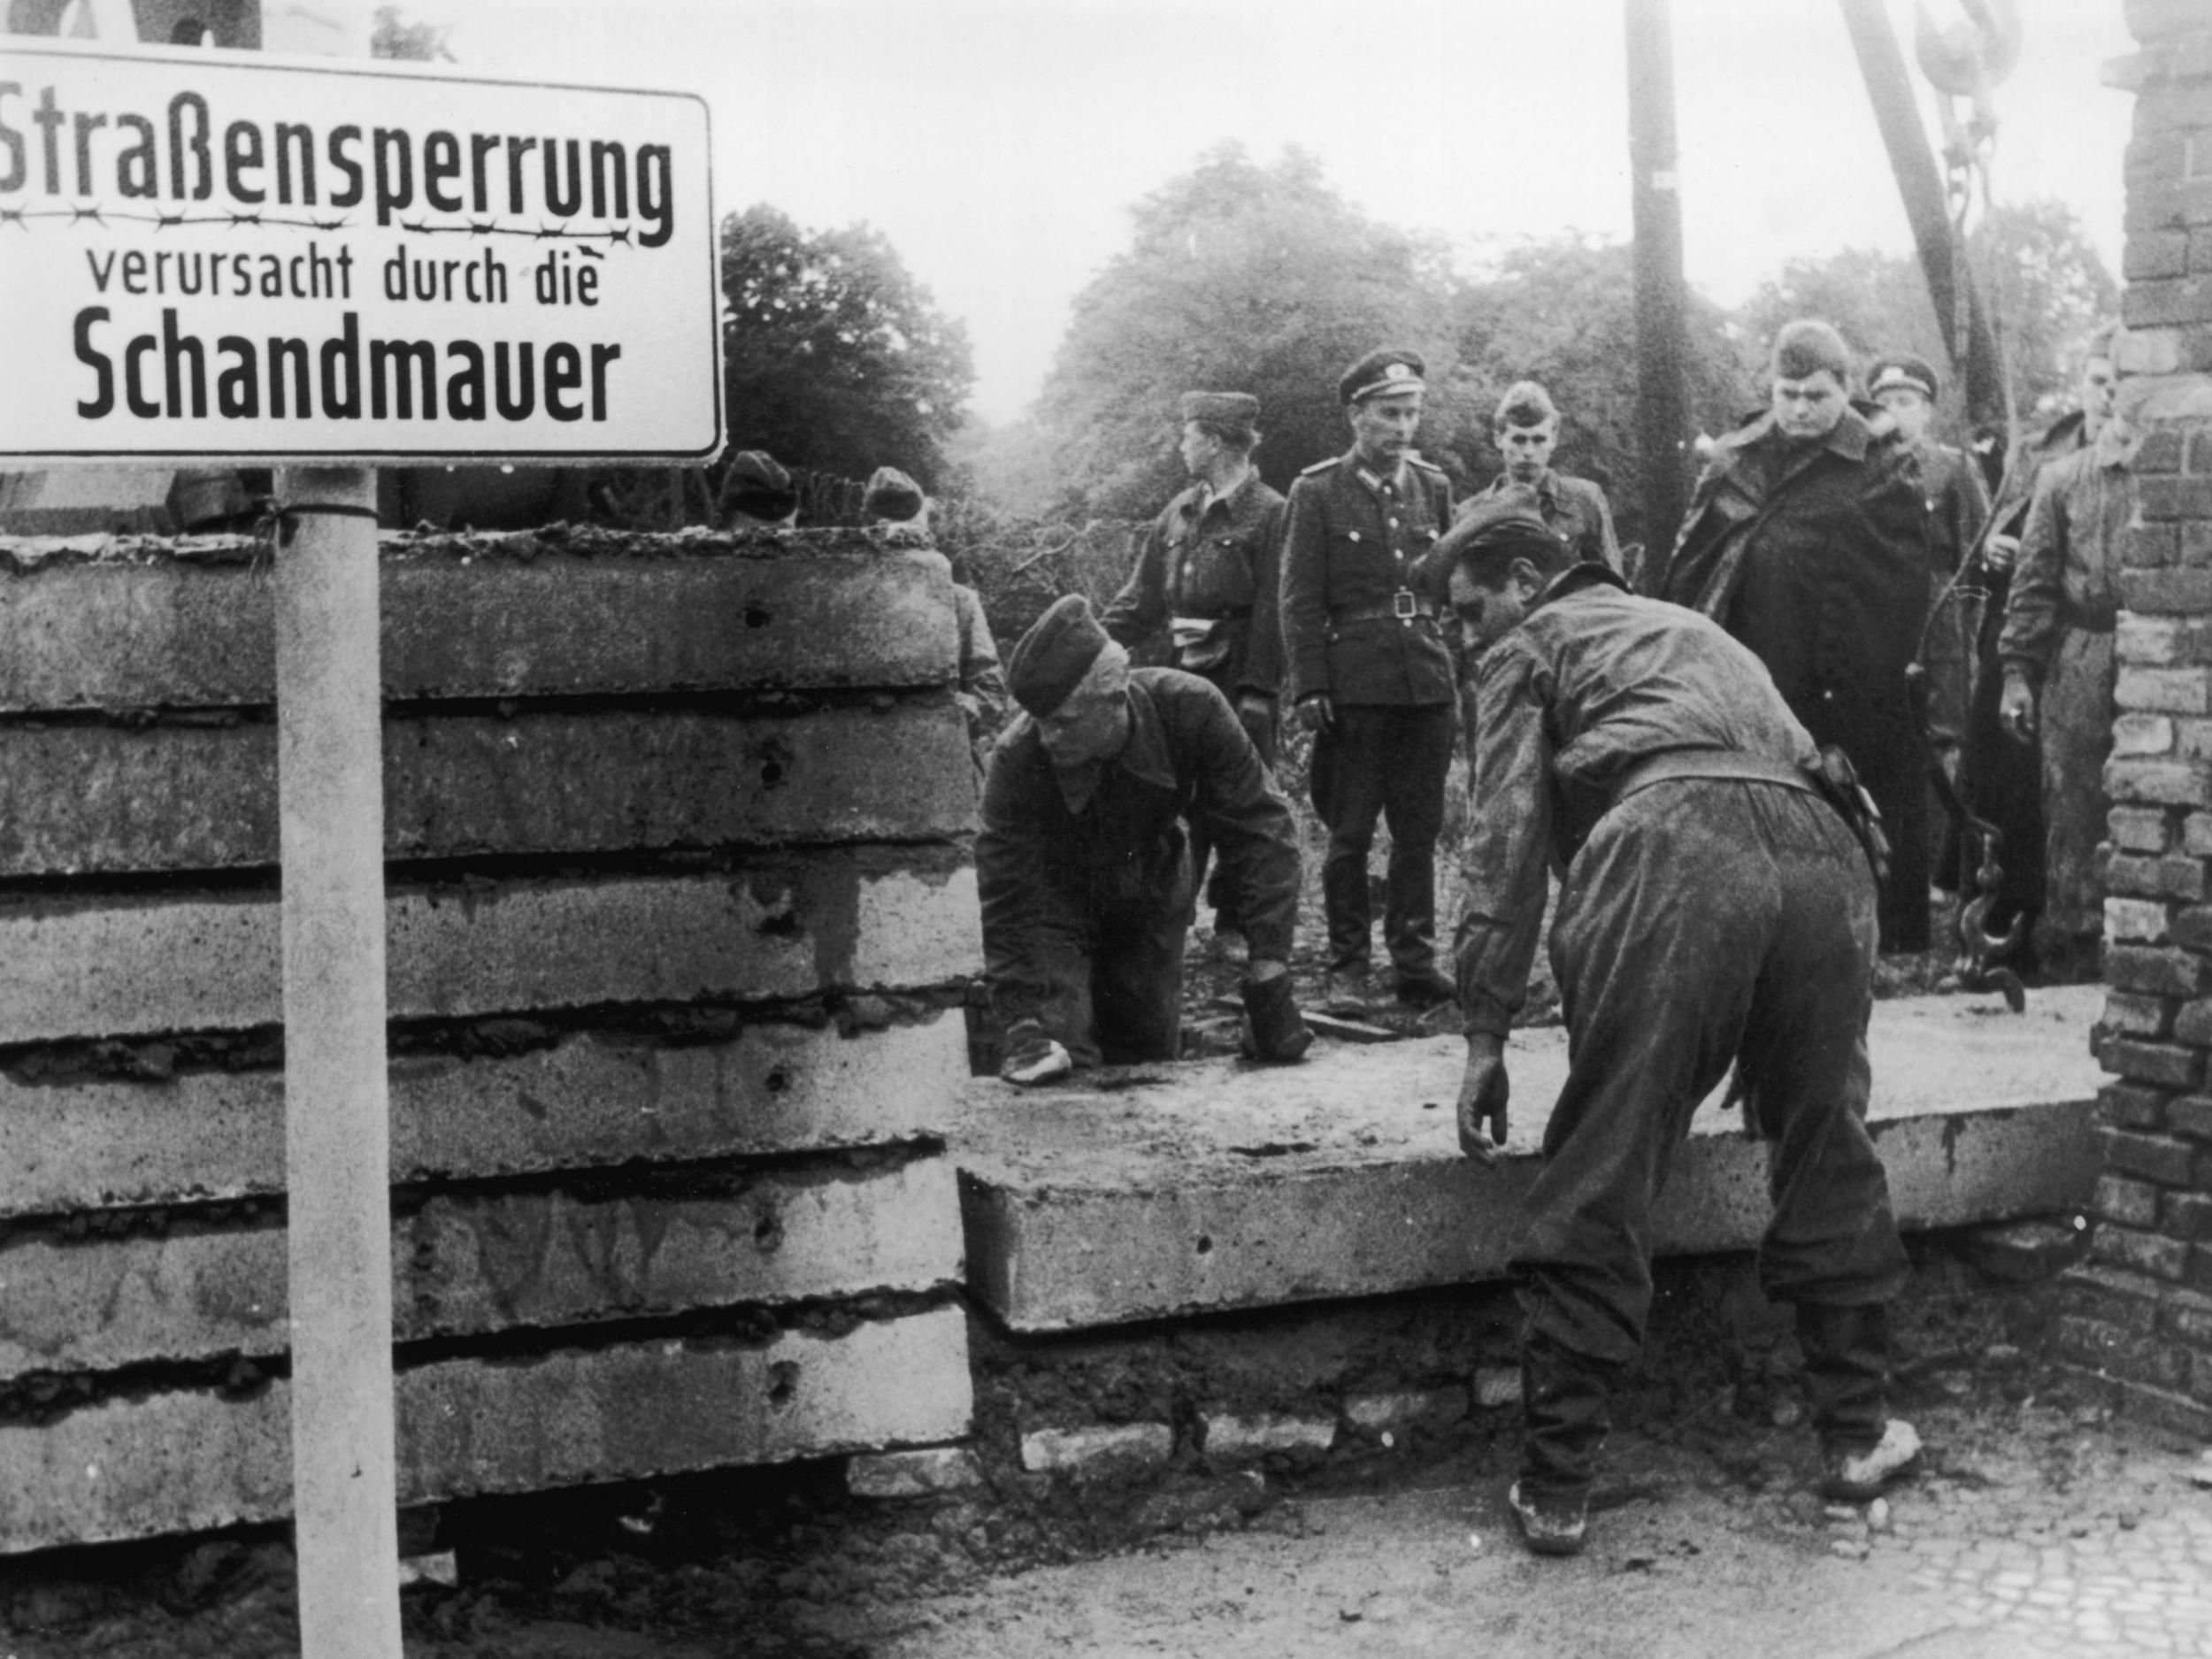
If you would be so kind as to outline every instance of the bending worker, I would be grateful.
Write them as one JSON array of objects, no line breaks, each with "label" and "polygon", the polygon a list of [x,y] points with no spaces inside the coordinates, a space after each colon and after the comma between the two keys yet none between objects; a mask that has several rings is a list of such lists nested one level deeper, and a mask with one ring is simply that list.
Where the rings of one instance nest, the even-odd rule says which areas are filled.
[{"label": "bending worker", "polygon": [[1291,812],[1225,697],[1207,680],[1176,669],[1130,669],[1126,651],[1109,639],[1080,595],[1059,599],[1018,642],[1008,662],[1010,690],[1026,715],[1007,729],[990,757],[976,854],[987,972],[993,1005],[1007,1033],[1002,1077],[1020,1084],[1044,1082],[1077,1066],[1174,1059],[1179,1055],[1182,957],[1195,898],[1183,819],[1202,823],[1231,885],[1250,949],[1242,992],[1256,1058],[1295,1061],[1312,1041],[1294,1002],[1287,967],[1301,878]]},{"label": "bending worker", "polygon": [[1579,1549],[1614,1381],[1640,1354],[1652,1297],[1649,1214],[1694,1110],[1736,1063],[1752,1121],[1768,1143],[1773,1213],[1757,1261],[1765,1294],[1793,1305],[1829,1495],[1863,1501],[1918,1453],[1911,1426],[1886,1418],[1887,1307],[1907,1273],[1881,1162],[1864,1125],[1877,897],[1855,784],[1834,776],[1756,657],[1712,621],[1674,605],[1630,595],[1609,569],[1581,560],[1532,512],[1467,524],[1440,543],[1455,615],[1477,669],[1479,777],[1455,967],[1469,1050],[1457,1111],[1463,1150],[1491,1163],[1507,1136],[1506,1033],[1525,997],[1554,856],[1567,866],[1549,946],[1569,1027],[1570,1074],[1550,1118],[1512,1265],[1527,1318],[1523,1356],[1525,1451],[1509,1501],[1530,1546],[1542,1554]]}]

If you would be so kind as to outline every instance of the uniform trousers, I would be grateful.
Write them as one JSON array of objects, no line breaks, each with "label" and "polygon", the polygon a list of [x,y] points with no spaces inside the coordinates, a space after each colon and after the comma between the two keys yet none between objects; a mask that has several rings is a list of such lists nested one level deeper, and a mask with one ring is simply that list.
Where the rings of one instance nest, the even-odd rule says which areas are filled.
[{"label": "uniform trousers", "polygon": [[1184,949],[1194,908],[1187,855],[1170,891],[1137,902],[1094,903],[1079,926],[1044,929],[1037,949],[1037,968],[1048,988],[1037,1015],[1044,1031],[1064,1045],[1077,1065],[1129,1064],[1179,1058]]},{"label": "uniform trousers", "polygon": [[[1208,872],[1212,849],[1211,836],[1202,815],[1194,814],[1186,823],[1194,881],[1203,884],[1206,901],[1215,910],[1217,931],[1241,932],[1233,887],[1228,879],[1226,868],[1215,860],[1210,878]],[[1247,710],[1236,688],[1214,681],[1236,711],[1239,721],[1263,764],[1272,772],[1277,758],[1277,737],[1274,705],[1271,702],[1263,712]]]},{"label": "uniform trousers", "polygon": [[1369,963],[1372,917],[1366,867],[1379,814],[1388,823],[1391,837],[1385,898],[1384,936],[1390,958],[1400,975],[1423,976],[1435,972],[1434,844],[1440,832],[1454,732],[1454,706],[1448,701],[1419,705],[1336,705],[1332,724],[1316,735],[1311,761],[1311,795],[1317,810],[1331,834],[1322,873],[1331,968],[1341,969]]},{"label": "uniform trousers", "polygon": [[2115,634],[2070,627],[2062,633],[2039,698],[2046,849],[2047,890],[2038,949],[2046,966],[2078,966],[2101,933],[2104,885],[2097,857],[2097,848],[2108,833],[2109,801],[2102,777],[2113,744],[2116,678]]},{"label": "uniform trousers", "polygon": [[1641,1348],[1652,1299],[1652,1210],[1696,1108],[1738,1062],[1767,1148],[1772,1214],[1757,1254],[1760,1283],[1772,1299],[1797,1303],[1816,1425],[1830,1443],[1870,1446],[1883,1431],[1886,1334],[1880,1315],[1907,1271],[1881,1162],[1864,1125],[1870,1082],[1866,1042],[1876,940],[1876,888],[1863,853],[1839,815],[1821,797],[1774,782],[1680,778],[1637,790],[1600,819],[1567,872],[1550,943],[1570,1040],[1570,1075],[1553,1112],[1513,1263],[1528,1322],[1523,1389],[1528,1431],[1523,1479],[1531,1487],[1586,1493],[1607,1426],[1609,1386]]}]

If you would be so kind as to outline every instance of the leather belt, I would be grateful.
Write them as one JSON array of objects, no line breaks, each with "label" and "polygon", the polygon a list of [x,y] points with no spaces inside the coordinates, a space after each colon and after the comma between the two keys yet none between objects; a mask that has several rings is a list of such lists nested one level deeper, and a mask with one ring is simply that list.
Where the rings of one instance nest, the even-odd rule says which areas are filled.
[{"label": "leather belt", "polygon": [[1400,588],[1394,592],[1390,602],[1370,605],[1348,607],[1330,611],[1328,620],[1332,627],[1377,620],[1395,620],[1409,623],[1419,618],[1434,622],[1437,613],[1434,603],[1407,589]]},{"label": "leather belt", "polygon": [[1617,807],[1632,795],[1652,785],[1676,779],[1738,780],[1773,783],[1817,795],[1820,792],[1811,775],[1797,766],[1740,751],[1708,748],[1665,751],[1644,757],[1630,767],[1612,787],[1608,807]]}]

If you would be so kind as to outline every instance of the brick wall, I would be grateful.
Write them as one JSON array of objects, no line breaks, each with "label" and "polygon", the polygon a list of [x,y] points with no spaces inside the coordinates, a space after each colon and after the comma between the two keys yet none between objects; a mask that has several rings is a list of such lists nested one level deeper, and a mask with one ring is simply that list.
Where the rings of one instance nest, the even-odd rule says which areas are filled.
[{"label": "brick wall", "polygon": [[2124,548],[2115,755],[2107,772],[2113,799],[2106,913],[2108,998],[2101,1061],[2116,1077],[2099,1099],[2104,1165],[2093,1200],[2098,1224],[2092,1263],[2071,1277],[2062,1338],[2069,1360],[2101,1373],[2131,1408],[2195,1434],[2212,1433],[2212,900],[2206,876],[2212,856],[2212,13],[2198,0],[2129,0],[2124,9],[2139,51],[2108,66],[2108,80],[2137,96],[2128,158],[2121,409],[2143,435],[2136,459],[2141,513]]},{"label": "brick wall", "polygon": [[[937,1129],[966,1071],[959,984],[979,960],[969,837],[974,805],[943,562],[864,532],[648,537],[554,530],[508,537],[386,537],[383,566],[395,1299],[401,1494],[404,1503],[956,1438],[971,1417],[956,1194]],[[277,1517],[290,1506],[272,588],[250,541],[0,540],[0,1551]]]}]

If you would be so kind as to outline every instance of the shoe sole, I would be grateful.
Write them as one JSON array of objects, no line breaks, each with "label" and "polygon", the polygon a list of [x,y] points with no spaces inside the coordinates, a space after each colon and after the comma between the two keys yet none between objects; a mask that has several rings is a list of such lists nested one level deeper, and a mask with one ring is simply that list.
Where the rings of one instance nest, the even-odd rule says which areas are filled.
[{"label": "shoe sole", "polygon": [[1586,1540],[1586,1521],[1571,1533],[1555,1532],[1539,1520],[1532,1519],[1532,1512],[1521,1503],[1514,1493],[1509,1492],[1507,1502],[1527,1548],[1532,1554],[1549,1556],[1564,1556],[1580,1554]]}]

